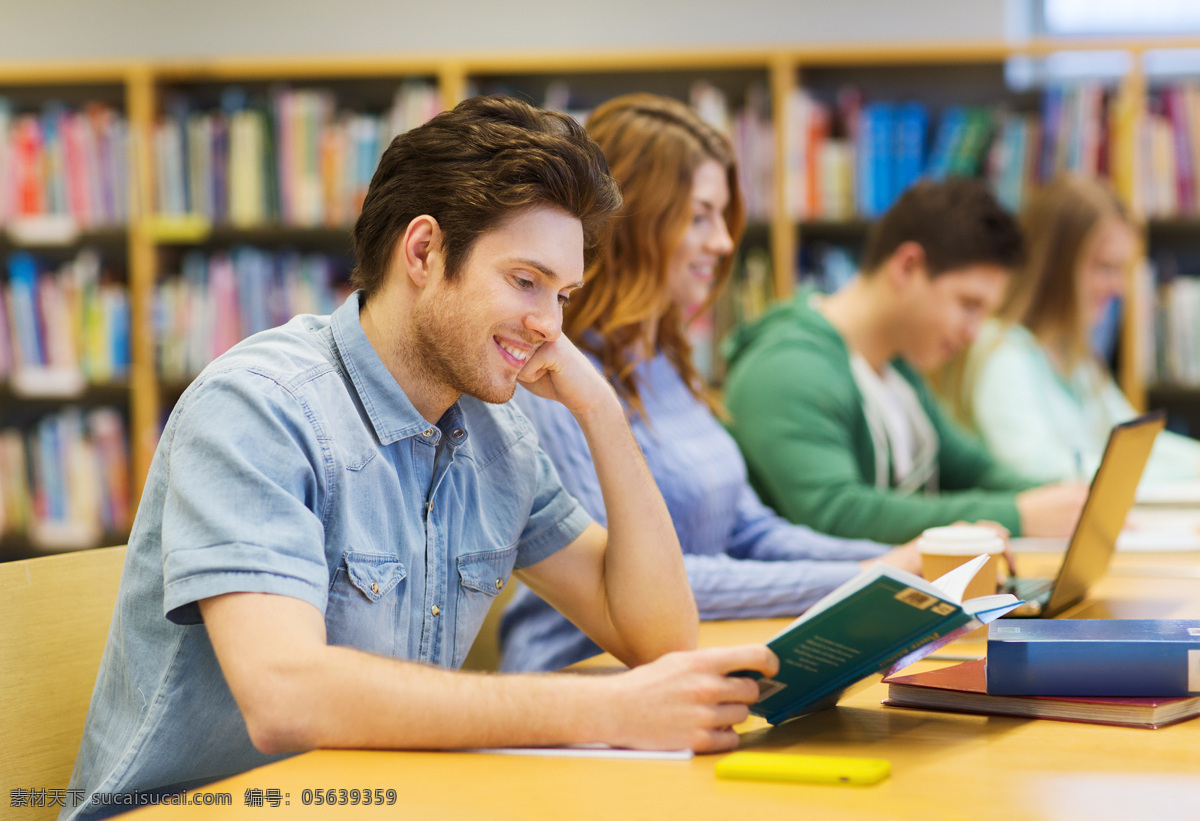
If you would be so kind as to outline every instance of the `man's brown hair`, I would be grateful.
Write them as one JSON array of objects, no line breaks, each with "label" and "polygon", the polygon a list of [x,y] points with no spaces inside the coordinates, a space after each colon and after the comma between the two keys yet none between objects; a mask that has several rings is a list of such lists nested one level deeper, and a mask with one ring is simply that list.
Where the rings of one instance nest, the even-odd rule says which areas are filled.
[{"label": "man's brown hair", "polygon": [[412,220],[424,214],[435,218],[442,232],[446,279],[452,281],[459,274],[478,238],[518,212],[541,206],[555,207],[581,220],[587,248],[593,245],[598,228],[621,207],[621,198],[601,150],[578,123],[566,115],[538,109],[514,98],[495,96],[470,98],[419,127],[397,136],[385,151],[372,180],[352,236],[357,260],[350,282],[369,298],[384,282],[395,246]]},{"label": "man's brown hair", "polygon": [[861,267],[862,272],[869,276],[880,268],[904,242],[916,242],[925,252],[927,273],[932,277],[951,271],[977,265],[994,265],[1010,270],[1018,268],[1024,261],[1024,244],[1020,229],[1014,217],[1005,211],[983,181],[963,178],[951,178],[940,182],[922,181],[907,190],[869,231]]}]

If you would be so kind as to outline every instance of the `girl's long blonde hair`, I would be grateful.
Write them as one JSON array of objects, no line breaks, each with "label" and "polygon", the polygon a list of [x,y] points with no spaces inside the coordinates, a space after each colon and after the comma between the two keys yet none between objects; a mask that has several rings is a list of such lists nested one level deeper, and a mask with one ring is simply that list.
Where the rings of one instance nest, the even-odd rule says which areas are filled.
[{"label": "girl's long blonde hair", "polygon": [[[745,221],[734,156],[729,140],[680,101],[648,94],[620,96],[596,108],[586,126],[605,154],[612,174],[621,187],[624,206],[602,231],[584,277],[586,285],[573,297],[564,317],[564,330],[572,341],[598,358],[605,374],[635,413],[642,409],[634,368],[646,357],[662,350],[697,397],[714,406],[691,359],[691,346],[685,334],[685,318],[669,294],[668,265],[687,228],[691,214],[691,194],[695,170],[707,160],[715,160],[725,168],[730,197],[723,217],[735,245],[740,239]],[[728,279],[732,257],[722,260],[715,277],[714,288],[701,310],[711,307],[722,284]]]},{"label": "girl's long blonde hair", "polygon": [[1091,356],[1090,334],[1079,293],[1079,274],[1087,247],[1103,224],[1112,220],[1129,223],[1126,211],[1114,193],[1099,181],[1072,175],[1064,175],[1057,178],[1034,195],[1020,217],[1028,248],[1027,262],[1014,277],[997,315],[1004,323],[1024,325],[1040,342],[1057,344],[1069,371]]},{"label": "girl's long blonde hair", "polygon": [[[1105,223],[1114,219],[1129,224],[1128,214],[1114,193],[1100,181],[1073,175],[1060,175],[1034,194],[1019,217],[1027,248],[1026,262],[1014,273],[996,316],[1005,328],[1022,324],[1042,345],[1053,345],[1068,373],[1092,357],[1090,334],[1079,293],[1079,275],[1089,243]],[[972,404],[975,375],[993,351],[978,349],[978,341],[971,351],[960,354],[930,380],[957,420],[973,428],[975,409]]]}]

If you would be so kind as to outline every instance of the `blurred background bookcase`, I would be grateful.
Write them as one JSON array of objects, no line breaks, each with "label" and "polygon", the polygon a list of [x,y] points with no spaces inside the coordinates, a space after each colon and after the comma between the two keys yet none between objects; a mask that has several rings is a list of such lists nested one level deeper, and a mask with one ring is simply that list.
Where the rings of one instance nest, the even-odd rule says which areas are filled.
[{"label": "blurred background bookcase", "polygon": [[[1119,321],[1113,360],[1121,384],[1136,406],[1168,406],[1185,425],[1200,409],[1200,284],[1200,85],[1200,40],[1045,41],[696,51],[450,55],[417,59],[351,58],[0,66],[0,121],[7,133],[0,164],[0,226],[7,343],[0,358],[1,558],[124,541],[165,417],[196,371],[233,341],[300,311],[326,312],[344,297],[351,260],[349,229],[380,152],[391,136],[474,93],[508,93],[579,115],[617,94],[643,90],[686,99],[731,134],[739,154],[750,220],[732,282],[713,315],[699,322],[699,354],[714,381],[723,375],[715,340],[800,284],[833,289],[852,272],[870,222],[915,176],[959,173],[989,177],[1009,207],[1018,207],[1036,183],[1065,168],[1109,177],[1138,219],[1150,264],[1139,270]],[[55,164],[46,134],[75,113],[89,123],[123,124],[104,146],[124,159],[98,178],[118,205],[106,211],[70,204],[95,173],[40,203],[16,200],[13,179],[21,124],[42,126],[43,168]],[[75,347],[57,377],[29,364],[31,338],[62,347],[69,336]],[[110,312],[108,338],[96,331],[83,304],[102,291]],[[55,320],[21,337],[11,318]],[[97,366],[89,338],[115,360]],[[32,275],[31,297],[17,294]],[[60,454],[57,471],[43,451]],[[76,301],[63,310],[63,292]]]}]

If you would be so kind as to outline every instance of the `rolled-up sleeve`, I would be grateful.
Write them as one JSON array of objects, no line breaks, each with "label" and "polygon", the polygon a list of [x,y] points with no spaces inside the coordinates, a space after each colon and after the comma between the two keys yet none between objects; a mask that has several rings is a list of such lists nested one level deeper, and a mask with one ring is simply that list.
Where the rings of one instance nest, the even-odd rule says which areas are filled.
[{"label": "rolled-up sleeve", "polygon": [[301,400],[267,377],[245,371],[214,376],[185,395],[173,421],[170,445],[161,456],[166,459],[167,486],[162,524],[165,615],[178,624],[200,623],[198,600],[234,592],[272,593],[294,597],[325,611],[329,577],[324,551],[324,531],[319,511],[331,459]]}]

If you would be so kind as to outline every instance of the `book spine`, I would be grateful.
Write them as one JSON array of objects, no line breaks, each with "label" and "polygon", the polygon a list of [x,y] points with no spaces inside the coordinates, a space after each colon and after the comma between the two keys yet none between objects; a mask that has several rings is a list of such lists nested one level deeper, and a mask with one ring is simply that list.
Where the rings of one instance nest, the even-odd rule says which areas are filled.
[{"label": "book spine", "polygon": [[45,359],[42,344],[42,334],[39,327],[37,304],[37,267],[33,257],[26,253],[20,252],[10,255],[8,263],[9,271],[9,305],[16,338],[16,360],[22,367],[33,368],[43,366]]},{"label": "book spine", "polygon": [[1200,694],[1200,641],[1131,641],[1097,640],[1049,642],[988,641],[987,688],[989,694],[1008,695],[1180,697]]}]

